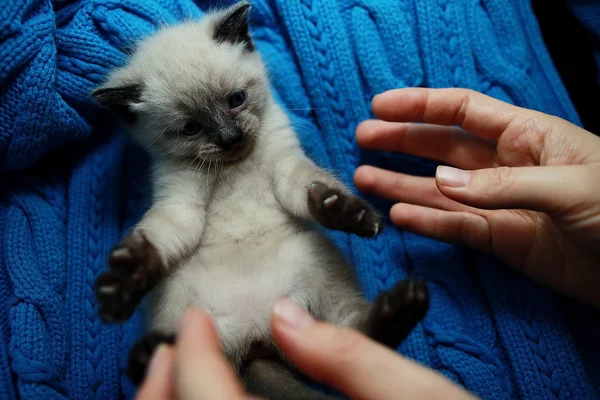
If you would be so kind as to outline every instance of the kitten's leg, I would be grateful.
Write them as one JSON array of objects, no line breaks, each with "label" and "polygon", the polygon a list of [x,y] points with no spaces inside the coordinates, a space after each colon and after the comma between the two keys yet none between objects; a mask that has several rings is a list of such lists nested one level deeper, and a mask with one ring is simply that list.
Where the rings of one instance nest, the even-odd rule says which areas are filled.
[{"label": "kitten's leg", "polygon": [[381,293],[372,304],[365,319],[358,322],[357,328],[361,330],[373,339],[391,348],[397,348],[425,316],[429,308],[429,297],[428,288],[425,282],[417,279],[409,279],[401,281],[388,291]]},{"label": "kitten's leg", "polygon": [[249,363],[242,373],[242,377],[247,389],[251,394],[272,400],[330,400],[339,399],[337,397],[320,392],[312,388],[299,377],[291,367],[280,361],[269,359],[255,359]]},{"label": "kitten's leg", "polygon": [[175,343],[176,334],[167,334],[156,332],[152,332],[138,340],[129,353],[128,367],[127,374],[129,378],[135,385],[139,385],[144,378],[149,363],[156,348],[161,344],[167,344],[171,345]]},{"label": "kitten's leg", "polygon": [[429,307],[429,295],[427,286],[425,282],[417,279],[409,279],[398,282],[391,290],[380,293],[372,304],[357,296],[337,300],[325,316],[326,320],[332,323],[357,329],[361,331],[373,339],[391,348],[397,348],[425,316]]},{"label": "kitten's leg", "polygon": [[181,259],[189,255],[199,244],[204,227],[207,199],[206,181],[196,172],[163,169],[155,181],[157,198],[153,206],[139,223],[111,253],[108,261],[110,268],[96,280],[96,293],[99,304],[101,318],[107,322],[117,322],[127,320],[146,294],[166,275],[170,268],[178,264]]},{"label": "kitten's leg", "polygon": [[276,152],[280,155],[275,164],[273,175],[275,197],[285,210],[297,217],[318,222],[327,228],[344,231],[365,237],[372,237],[378,234],[382,227],[380,219],[376,213],[366,202],[350,192],[348,188],[340,181],[308,159],[294,140],[289,138],[286,146]]}]

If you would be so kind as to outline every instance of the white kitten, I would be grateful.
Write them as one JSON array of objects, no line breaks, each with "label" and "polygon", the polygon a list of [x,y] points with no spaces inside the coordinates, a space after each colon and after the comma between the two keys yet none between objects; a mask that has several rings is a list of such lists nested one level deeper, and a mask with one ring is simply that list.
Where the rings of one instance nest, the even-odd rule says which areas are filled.
[{"label": "white kitten", "polygon": [[421,281],[403,281],[369,305],[362,295],[348,265],[337,249],[311,226],[311,222],[366,237],[375,236],[381,228],[379,217],[364,201],[353,195],[341,182],[306,158],[286,116],[270,94],[265,68],[248,32],[249,3],[241,2],[223,11],[210,13],[201,20],[167,28],[140,43],[127,65],[111,73],[106,83],[92,93],[98,101],[121,116],[138,142],[153,156],[155,197],[152,208],[110,255],[110,269],[97,280],[97,291],[101,316],[107,323],[126,320],[145,295],[152,291],[151,330],[131,352],[130,377],[139,382],[154,348],[161,342],[174,342],[179,319],[189,305],[201,306],[212,314],[217,324],[225,352],[252,392],[275,399],[329,398],[301,383],[276,349],[271,338],[269,316],[273,302],[285,295],[319,319],[356,328],[395,348],[425,314],[428,306],[427,288]]}]

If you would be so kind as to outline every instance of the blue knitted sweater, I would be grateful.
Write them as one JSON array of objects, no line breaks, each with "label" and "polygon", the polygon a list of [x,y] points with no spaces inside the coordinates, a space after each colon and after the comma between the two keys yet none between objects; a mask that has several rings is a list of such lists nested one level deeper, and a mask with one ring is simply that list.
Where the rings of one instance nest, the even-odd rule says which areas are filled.
[{"label": "blue knitted sweater", "polygon": [[[92,283],[106,267],[107,252],[146,209],[148,196],[145,156],[126,137],[121,126],[98,110],[87,93],[103,79],[108,69],[122,62],[131,43],[163,24],[200,16],[209,3],[195,4],[189,0],[4,0],[0,12],[0,165],[3,183],[0,192],[0,399],[105,399],[132,398],[134,389],[123,374],[127,351],[141,331],[142,310],[123,325],[103,325],[98,318]],[[406,86],[469,87],[518,105],[549,112],[579,124],[577,115],[549,59],[528,0],[255,0],[252,21],[254,36],[271,72],[273,87],[279,101],[287,107],[308,154],[319,163],[336,171],[350,184],[354,168],[363,162],[424,176],[433,173],[433,164],[413,157],[360,151],[353,141],[355,125],[370,117],[370,97],[387,89]],[[330,234],[353,262],[369,299],[410,273],[427,279],[431,289],[431,312],[399,349],[402,353],[438,371],[484,399],[596,399],[600,382],[599,317],[586,307],[564,300],[488,257],[459,246],[444,244],[389,227],[376,240],[366,241],[340,233]],[[372,199],[385,215],[390,204]]]}]

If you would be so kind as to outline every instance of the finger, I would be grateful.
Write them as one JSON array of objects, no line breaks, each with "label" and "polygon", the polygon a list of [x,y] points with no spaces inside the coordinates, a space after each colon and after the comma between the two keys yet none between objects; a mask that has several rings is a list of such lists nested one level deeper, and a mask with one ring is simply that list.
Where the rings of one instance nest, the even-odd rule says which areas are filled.
[{"label": "finger", "polygon": [[361,166],[355,171],[354,178],[355,185],[360,191],[372,194],[394,201],[407,203],[442,209],[452,211],[469,211],[471,208],[450,199],[441,194],[437,186],[434,178],[424,177],[418,177],[394,172],[370,166]]},{"label": "finger", "polygon": [[398,123],[376,120],[369,120],[360,124],[356,131],[357,142],[362,148],[378,150],[401,152],[432,159],[466,169],[493,167],[498,165],[495,142],[487,141],[469,134],[458,128],[434,125],[405,123]]},{"label": "finger", "polygon": [[175,399],[174,392],[173,377],[173,368],[174,350],[165,345],[160,345],[154,353],[148,371],[148,375],[142,384],[136,396],[136,400],[168,400]]},{"label": "finger", "polygon": [[448,197],[461,203],[480,208],[489,209],[528,209],[556,215],[581,208],[590,201],[598,197],[594,190],[597,186],[597,171],[593,171],[591,166],[547,166],[543,167],[521,167],[515,168],[505,167],[468,171],[447,167],[438,167],[436,175],[436,182],[441,193]]},{"label": "finger", "polygon": [[354,399],[375,399],[382,400],[404,398],[424,398],[471,399],[468,394],[455,386],[440,375],[402,357],[385,347],[352,330],[316,322],[303,310],[286,299],[282,299],[273,307],[272,326],[275,340],[288,359],[309,376],[319,381],[327,383]]},{"label": "finger", "polygon": [[178,336],[175,362],[177,395],[180,400],[225,399],[239,399],[248,398],[234,372],[222,353],[221,346],[217,331],[210,317],[200,309],[191,309],[185,314],[180,332]]},{"label": "finger", "polygon": [[385,121],[406,122],[422,122],[449,126],[456,125],[475,135],[491,140],[497,140],[509,124],[513,120],[519,115],[530,111],[517,107],[477,92],[467,89],[442,89],[408,88],[391,90],[375,96],[372,102],[373,111],[377,117]]},{"label": "finger", "polygon": [[466,212],[456,212],[446,211],[415,205],[399,203],[393,206],[390,212],[390,217],[392,222],[399,227],[410,231],[420,235],[430,237],[437,240],[450,243],[463,243],[469,246],[482,251],[489,252],[493,251],[489,224],[486,218],[482,215]]}]

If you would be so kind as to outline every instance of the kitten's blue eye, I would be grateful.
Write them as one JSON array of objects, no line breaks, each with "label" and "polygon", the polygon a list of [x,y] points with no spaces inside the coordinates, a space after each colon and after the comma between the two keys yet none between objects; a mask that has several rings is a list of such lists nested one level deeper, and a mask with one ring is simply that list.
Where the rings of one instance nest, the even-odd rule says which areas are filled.
[{"label": "kitten's blue eye", "polygon": [[246,99],[246,92],[242,90],[243,91],[240,91],[236,92],[229,97],[229,104],[232,109],[237,108],[243,105]]},{"label": "kitten's blue eye", "polygon": [[184,126],[182,130],[182,133],[187,136],[191,136],[195,135],[200,132],[202,128],[201,124],[196,121],[188,121]]}]

